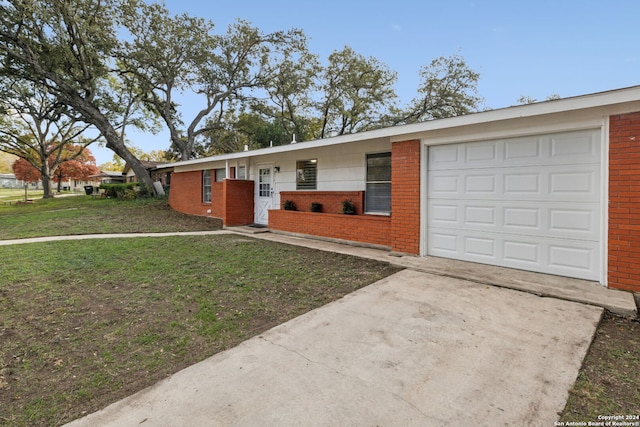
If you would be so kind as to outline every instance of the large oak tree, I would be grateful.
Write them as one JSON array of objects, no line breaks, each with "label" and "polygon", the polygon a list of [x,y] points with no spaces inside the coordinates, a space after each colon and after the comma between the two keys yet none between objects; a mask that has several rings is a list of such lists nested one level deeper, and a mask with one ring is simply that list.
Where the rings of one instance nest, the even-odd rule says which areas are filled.
[{"label": "large oak tree", "polygon": [[149,173],[125,145],[123,127],[127,125],[126,119],[130,106],[135,103],[139,92],[135,91],[113,93],[121,78],[121,70],[117,68],[120,45],[119,35],[124,18],[135,12],[135,0],[5,0],[0,11],[0,75],[23,80],[45,88],[62,104],[71,107],[82,121],[95,127],[105,139],[107,148],[111,149],[128,163],[141,181],[153,189],[153,184]]}]

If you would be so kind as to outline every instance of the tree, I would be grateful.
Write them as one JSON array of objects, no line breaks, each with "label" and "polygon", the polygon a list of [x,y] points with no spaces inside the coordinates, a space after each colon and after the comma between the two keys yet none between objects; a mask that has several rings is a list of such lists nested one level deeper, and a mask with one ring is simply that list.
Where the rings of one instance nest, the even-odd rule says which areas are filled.
[{"label": "tree", "polygon": [[[157,4],[148,5],[141,2],[137,4],[139,13],[124,21],[132,36],[132,40],[125,42],[121,67],[126,77],[134,80],[134,85],[141,88],[145,104],[152,112],[162,117],[169,130],[172,145],[184,161],[196,155],[198,151],[197,140],[206,133],[216,129],[227,108],[236,102],[246,99],[252,89],[263,87],[274,72],[273,54],[285,46],[294,46],[303,37],[299,31],[279,32],[264,34],[244,21],[240,21],[230,26],[225,35],[212,35],[213,23],[184,15],[171,17],[165,7]],[[175,97],[183,93],[190,93],[196,95],[190,99],[202,99],[202,105],[193,118],[183,118]]]},{"label": "tree", "polygon": [[57,191],[60,192],[62,183],[65,180],[88,181],[92,175],[96,175],[100,172],[95,163],[95,159],[89,150],[80,145],[67,145],[64,150],[63,157],[67,159],[61,162],[55,173],[53,179],[58,185]]},{"label": "tree", "polygon": [[[62,182],[68,179],[86,181],[92,175],[98,174],[99,170],[95,165],[95,160],[90,151],[81,145],[65,145],[63,150],[61,156],[52,154],[48,160],[50,165],[58,163],[57,167],[54,169],[50,167],[50,170],[54,170],[54,174],[51,178],[52,181],[57,182],[58,186],[57,190],[60,191]],[[17,178],[26,182],[34,183],[42,180],[44,185],[43,176],[41,170],[33,165],[27,159],[19,158],[13,163],[12,168]],[[48,191],[45,185],[44,192]],[[46,185],[50,185],[49,180]]]},{"label": "tree", "polygon": [[248,113],[244,112],[237,115],[228,113],[225,119],[221,121],[221,125],[216,128],[209,131],[205,134],[207,141],[206,145],[207,155],[212,155],[242,151],[246,144],[250,149],[263,148],[273,145],[281,145],[291,141],[291,135],[283,126],[280,121],[272,120],[270,121],[257,113]]},{"label": "tree", "polygon": [[272,141],[274,145],[278,145],[290,142],[294,134],[298,141],[305,141],[314,138],[314,126],[313,114],[315,110],[315,104],[313,96],[318,89],[318,77],[322,71],[317,55],[311,54],[308,50],[306,41],[303,41],[293,49],[284,49],[282,60],[277,64],[275,73],[266,83],[264,89],[268,96],[266,100],[257,100],[250,104],[251,113],[240,114],[240,120],[244,119],[245,123],[240,125],[245,131],[249,130],[247,119],[257,114],[265,118],[261,121],[257,117],[252,121],[258,126],[253,132],[258,146],[265,147]]},{"label": "tree", "polygon": [[67,149],[68,144],[74,141],[81,143],[80,149],[76,156],[80,155],[83,149],[96,139],[79,138],[86,130],[88,126],[77,126],[77,119],[71,117],[72,113],[66,106],[59,103],[49,92],[46,87],[26,81],[15,80],[7,76],[0,76],[0,150],[17,156],[25,160],[38,170],[41,175],[44,189],[44,198],[52,197],[50,186],[50,180],[58,167],[65,159],[62,153]]},{"label": "tree", "polygon": [[395,103],[397,96],[393,88],[397,77],[396,73],[389,70],[387,66],[372,57],[368,58],[356,53],[349,47],[345,47],[342,51],[335,51],[329,57],[329,63],[322,75],[322,98],[318,106],[320,113],[321,126],[318,137],[323,138],[327,136],[338,135],[353,133],[377,127],[381,119],[391,106]]},{"label": "tree", "polygon": [[29,162],[22,158],[19,158],[13,163],[12,168],[13,172],[17,179],[25,182],[26,183],[38,183],[41,179],[41,173],[29,163]]},{"label": "tree", "polygon": [[413,99],[407,109],[403,110],[393,111],[391,117],[386,121],[390,124],[404,124],[468,114],[478,110],[483,99],[477,95],[477,85],[480,75],[469,68],[461,56],[455,55],[450,57],[440,57],[433,60],[429,66],[423,66],[420,70],[421,83],[418,89],[419,96]]},{"label": "tree", "polygon": [[114,83],[122,81],[121,74],[116,68],[120,44],[117,35],[121,28],[117,24],[135,12],[135,5],[138,0],[5,0],[0,11],[0,59],[3,65],[0,69],[1,75],[43,86],[60,104],[71,107],[81,120],[94,126],[106,140],[106,146],[125,160],[131,167],[142,182],[153,188],[152,178],[139,161],[127,148],[124,142],[124,128],[130,115],[130,108],[137,104],[139,92],[132,90],[122,91],[114,95],[114,89],[131,87]]},{"label": "tree", "polygon": [[[518,105],[528,104],[532,104],[540,101],[538,101],[538,100],[529,96],[524,96],[524,95],[519,98],[516,101]],[[554,100],[561,99],[560,95],[556,93],[553,93],[545,98],[545,101],[549,101]]]}]

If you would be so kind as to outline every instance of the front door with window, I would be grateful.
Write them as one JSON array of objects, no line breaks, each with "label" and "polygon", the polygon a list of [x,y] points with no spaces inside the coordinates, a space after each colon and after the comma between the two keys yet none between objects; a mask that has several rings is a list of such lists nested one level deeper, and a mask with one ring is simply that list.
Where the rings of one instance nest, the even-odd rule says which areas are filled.
[{"label": "front door with window", "polygon": [[255,223],[266,225],[268,224],[268,211],[272,208],[273,202],[273,179],[274,177],[272,165],[262,165],[258,167],[258,174],[256,182],[256,196],[257,194],[255,217]]}]

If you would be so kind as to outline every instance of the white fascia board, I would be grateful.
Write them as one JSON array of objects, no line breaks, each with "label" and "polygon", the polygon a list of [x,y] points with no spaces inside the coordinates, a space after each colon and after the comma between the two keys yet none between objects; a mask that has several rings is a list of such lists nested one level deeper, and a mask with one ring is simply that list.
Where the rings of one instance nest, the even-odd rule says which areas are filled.
[{"label": "white fascia board", "polygon": [[[629,104],[628,112],[637,111],[640,107],[640,85],[632,87],[585,95],[491,110],[460,116],[386,128],[311,141],[303,142],[247,151],[226,154],[166,164],[157,166],[158,169],[188,166],[217,161],[233,160],[307,149],[378,139],[382,139],[394,142],[405,140],[411,136],[416,137],[427,132],[465,126],[547,115],[617,105]],[[616,108],[616,114],[626,110],[622,108]]]}]

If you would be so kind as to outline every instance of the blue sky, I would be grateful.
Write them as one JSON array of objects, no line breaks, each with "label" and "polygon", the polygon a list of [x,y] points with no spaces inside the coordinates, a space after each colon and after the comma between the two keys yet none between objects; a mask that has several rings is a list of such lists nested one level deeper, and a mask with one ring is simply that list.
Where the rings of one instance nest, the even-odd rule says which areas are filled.
[{"label": "blue sky", "polygon": [[[640,84],[640,0],[622,0],[611,2],[588,0],[421,0],[369,1],[327,0],[320,1],[264,0],[209,1],[195,0],[166,0],[165,4],[173,14],[185,13],[213,20],[216,26],[215,32],[222,33],[236,18],[242,18],[265,32],[301,28],[308,37],[310,50],[324,61],[330,53],[348,46],[364,56],[373,56],[398,73],[397,92],[403,105],[413,98],[419,83],[418,70],[438,57],[458,54],[465,59],[469,67],[480,74],[479,93],[485,100],[484,107],[494,109],[514,105],[519,97],[527,96],[541,100],[552,94],[569,97],[636,85]],[[156,135],[131,135],[133,142],[145,151],[168,148],[169,144],[167,133]],[[95,146],[91,149],[99,164],[111,160],[112,152]]]}]

